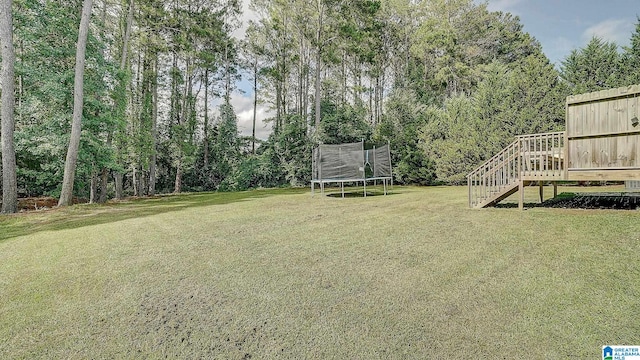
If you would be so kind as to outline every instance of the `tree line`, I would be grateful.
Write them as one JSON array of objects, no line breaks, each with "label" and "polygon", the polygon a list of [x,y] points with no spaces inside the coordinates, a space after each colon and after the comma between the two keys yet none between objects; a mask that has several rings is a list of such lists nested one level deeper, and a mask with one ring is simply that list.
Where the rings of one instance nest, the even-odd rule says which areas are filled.
[{"label": "tree line", "polygon": [[[467,0],[438,0],[418,2],[403,0],[251,0],[251,7],[259,19],[249,22],[244,39],[231,36],[241,26],[242,4],[239,0],[0,0],[0,39],[2,47],[2,212],[16,212],[18,196],[58,196],[60,205],[68,205],[74,196],[101,203],[111,198],[188,191],[237,191],[251,188],[307,185],[311,177],[311,148],[320,143],[365,142],[390,144],[396,182],[410,184],[463,183],[467,172],[512,141],[514,135],[559,130],[564,127],[564,100],[567,95],[637,83],[640,58],[640,24],[632,34],[629,48],[595,38],[566,57],[558,69],[548,61],[536,39],[525,32],[519,18],[507,13],[488,11],[486,5]],[[252,86],[254,111],[252,136],[239,136],[236,113],[230,99],[243,75]],[[271,132],[267,140],[255,139],[256,109],[259,103],[271,109]]]}]

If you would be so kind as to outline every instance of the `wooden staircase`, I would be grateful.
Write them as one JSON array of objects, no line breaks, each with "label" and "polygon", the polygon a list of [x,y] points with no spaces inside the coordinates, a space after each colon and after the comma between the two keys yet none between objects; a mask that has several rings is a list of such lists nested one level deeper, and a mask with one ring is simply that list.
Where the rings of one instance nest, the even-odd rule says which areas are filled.
[{"label": "wooden staircase", "polygon": [[564,154],[564,146],[565,132],[560,132],[520,136],[514,141],[501,151],[474,170],[467,177],[469,193],[469,206],[473,208],[481,208],[493,206],[516,192],[521,187],[529,184],[534,181],[540,182],[547,181],[560,181],[565,179]]}]

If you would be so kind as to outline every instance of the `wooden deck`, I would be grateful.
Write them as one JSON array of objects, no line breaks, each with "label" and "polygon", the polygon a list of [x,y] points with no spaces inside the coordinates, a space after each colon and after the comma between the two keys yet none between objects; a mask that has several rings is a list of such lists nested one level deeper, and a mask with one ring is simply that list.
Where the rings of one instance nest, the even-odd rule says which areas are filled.
[{"label": "wooden deck", "polygon": [[[588,181],[640,181],[640,120],[638,120],[640,105],[640,84],[626,87],[570,96],[566,99],[566,132],[546,133],[520,136],[503,150],[468,175],[469,199],[469,207],[482,207],[491,206],[531,182]],[[522,209],[522,196],[519,204]]]},{"label": "wooden deck", "polygon": [[[640,170],[636,167],[576,168],[570,160],[566,145],[567,137],[565,132],[548,133],[520,136],[503,150],[470,173],[467,177],[469,196],[469,207],[480,208],[493,206],[519,190],[522,195],[522,188],[535,182],[540,183],[551,183],[555,185],[559,182],[568,181],[631,181],[640,179]],[[520,202],[520,208],[524,207],[521,195]]]},{"label": "wooden deck", "polygon": [[[503,150],[476,169],[467,176],[469,195],[469,206],[480,208],[494,205],[532,182],[566,181],[568,176],[566,166],[565,132],[548,133],[520,136]],[[519,205],[522,209],[522,198]]]}]

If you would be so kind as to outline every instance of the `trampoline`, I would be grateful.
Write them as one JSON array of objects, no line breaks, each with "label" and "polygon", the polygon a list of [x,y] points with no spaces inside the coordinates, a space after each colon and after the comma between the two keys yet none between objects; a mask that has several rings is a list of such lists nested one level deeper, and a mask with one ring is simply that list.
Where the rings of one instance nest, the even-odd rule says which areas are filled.
[{"label": "trampoline", "polygon": [[386,196],[388,183],[392,186],[392,170],[389,146],[388,144],[366,150],[363,142],[332,145],[320,145],[313,150],[311,192],[313,196],[315,192],[315,184],[319,185],[322,195],[325,190],[325,184],[332,183],[339,183],[343,198],[345,183],[363,183],[364,198],[367,196],[366,187],[368,183],[382,181],[384,193]]}]

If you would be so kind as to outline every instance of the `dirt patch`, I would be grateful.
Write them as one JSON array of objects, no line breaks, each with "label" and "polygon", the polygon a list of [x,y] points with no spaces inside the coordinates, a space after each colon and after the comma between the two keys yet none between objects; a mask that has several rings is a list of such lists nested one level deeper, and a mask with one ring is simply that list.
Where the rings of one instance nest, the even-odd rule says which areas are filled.
[{"label": "dirt patch", "polygon": [[[18,211],[33,211],[49,209],[56,207],[58,203],[58,199],[51,197],[30,197],[26,198],[18,198]],[[87,203],[87,200],[82,198],[73,198],[72,203],[75,204]]]},{"label": "dirt patch", "polygon": [[24,198],[18,199],[18,207],[19,211],[29,211],[46,209],[51,208],[57,206],[58,200],[52,197],[30,197],[28,198]]},{"label": "dirt patch", "polygon": [[234,317],[234,312],[230,311],[229,307],[233,307],[222,294],[204,294],[197,291],[189,293],[165,295],[155,294],[145,294],[135,315],[135,327],[140,331],[133,343],[141,345],[138,349],[131,349],[138,353],[147,353],[147,348],[160,349],[165,349],[164,353],[170,357],[211,358],[221,354],[233,354],[233,358],[244,359],[250,359],[267,333],[263,329],[268,324],[264,321],[257,321],[251,324],[244,323]]}]

